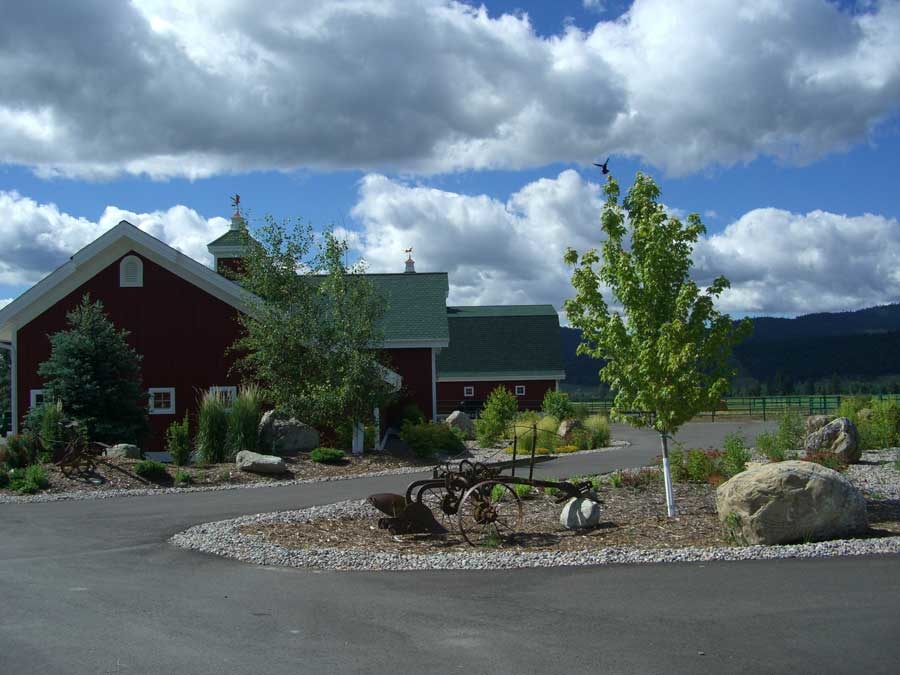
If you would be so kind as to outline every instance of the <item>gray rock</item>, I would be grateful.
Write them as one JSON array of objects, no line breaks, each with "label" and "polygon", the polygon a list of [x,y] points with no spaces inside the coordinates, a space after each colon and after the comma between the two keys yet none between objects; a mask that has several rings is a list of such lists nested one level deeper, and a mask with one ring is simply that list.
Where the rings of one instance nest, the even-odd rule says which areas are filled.
[{"label": "gray rock", "polygon": [[475,433],[475,425],[471,418],[464,412],[459,410],[455,410],[444,420],[445,424],[452,428],[460,429],[465,435],[467,439],[473,438]]},{"label": "gray rock", "polygon": [[848,418],[838,417],[811,434],[806,439],[801,453],[801,458],[805,458],[810,454],[821,452],[833,452],[848,464],[858,462],[861,456],[862,451],[859,444],[859,437],[856,427]]},{"label": "gray rock", "polygon": [[573,430],[579,429],[583,429],[583,423],[577,419],[568,419],[562,421],[558,427],[557,434],[564,439],[568,440],[568,437]]},{"label": "gray rock", "polygon": [[831,418],[826,415],[811,415],[806,418],[805,426],[806,434],[808,435],[817,431],[830,422]]},{"label": "gray rock", "polygon": [[598,524],[601,510],[599,503],[591,499],[578,497],[573,497],[566,502],[560,514],[560,525],[570,530],[584,529],[594,527]]},{"label": "gray rock", "polygon": [[141,451],[138,446],[131,444],[117,444],[108,448],[105,453],[107,457],[131,459],[141,459]]},{"label": "gray rock", "polygon": [[259,425],[259,433],[260,447],[279,455],[308,451],[320,446],[320,440],[318,432],[312,427],[283,413],[272,410],[265,413],[262,418]]},{"label": "gray rock", "polygon": [[737,542],[747,544],[784,544],[834,539],[863,532],[868,528],[865,499],[859,491],[841,474],[818,464],[800,461],[784,461],[751,469],[736,475],[717,489],[716,502],[719,519]]},{"label": "gray rock", "polygon": [[241,451],[237,454],[235,462],[239,470],[253,473],[268,474],[282,474],[288,471],[283,459],[279,457],[271,455],[265,455],[248,451]]}]

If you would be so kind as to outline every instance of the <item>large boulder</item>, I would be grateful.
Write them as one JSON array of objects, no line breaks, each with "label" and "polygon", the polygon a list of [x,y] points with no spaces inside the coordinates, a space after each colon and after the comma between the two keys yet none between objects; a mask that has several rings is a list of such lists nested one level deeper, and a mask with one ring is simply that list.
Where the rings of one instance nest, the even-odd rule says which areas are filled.
[{"label": "large boulder", "polygon": [[467,439],[474,437],[475,431],[475,426],[473,420],[464,412],[459,410],[455,410],[443,421],[451,428],[455,428],[462,431]]},{"label": "large boulder", "polygon": [[829,423],[831,419],[828,415],[811,415],[806,418],[805,427],[806,434],[809,435],[817,431]]},{"label": "large boulder", "polygon": [[580,497],[573,497],[566,502],[562,510],[560,517],[560,525],[565,528],[571,530],[585,529],[595,527],[599,521],[601,509],[599,503],[593,499]]},{"label": "large boulder", "polygon": [[858,462],[861,457],[862,452],[859,442],[859,434],[854,424],[847,417],[838,417],[811,434],[807,437],[800,455],[803,458],[822,452],[829,452],[838,455],[846,464]]},{"label": "large boulder", "polygon": [[792,460],[769,464],[741,472],[717,488],[716,502],[719,519],[738,542],[748,544],[782,544],[833,539],[864,532],[868,527],[865,501],[861,493],[841,474],[816,463]]},{"label": "large boulder", "polygon": [[320,445],[319,433],[312,427],[284,413],[273,411],[265,412],[259,424],[259,435],[260,447],[280,455],[312,450]]},{"label": "large boulder", "polygon": [[253,473],[268,474],[282,474],[287,472],[287,467],[284,461],[281,457],[270,455],[265,455],[245,450],[238,452],[235,460],[236,466],[239,470]]},{"label": "large boulder", "polygon": [[113,458],[138,459],[141,459],[141,451],[139,447],[133,444],[122,443],[111,446],[105,450],[105,456]]},{"label": "large boulder", "polygon": [[557,431],[558,436],[564,439],[569,440],[570,433],[577,429],[583,429],[584,426],[580,419],[566,419],[561,422]]}]

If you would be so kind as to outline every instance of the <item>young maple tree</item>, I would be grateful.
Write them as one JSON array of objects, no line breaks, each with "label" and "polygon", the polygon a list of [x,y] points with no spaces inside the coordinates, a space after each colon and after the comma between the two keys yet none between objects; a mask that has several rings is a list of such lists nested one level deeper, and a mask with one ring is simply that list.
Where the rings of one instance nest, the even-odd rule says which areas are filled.
[{"label": "young maple tree", "polygon": [[[714,301],[731,284],[721,275],[703,290],[690,277],[692,247],[705,229],[697,214],[688,215],[687,224],[669,215],[658,201],[659,189],[651,178],[639,173],[620,206],[619,186],[611,175],[604,188],[606,199],[601,218],[601,228],[606,237],[600,254],[594,248],[580,255],[569,247],[564,260],[575,268],[572,278],[576,296],[563,304],[571,325],[583,331],[578,353],[605,360],[599,376],[615,393],[611,416],[635,426],[649,426],[660,433],[668,516],[676,516],[668,458],[668,438],[700,411],[711,409],[727,391],[732,373],[727,362],[734,344],[749,334],[750,324],[747,319],[737,324],[715,309]],[[611,310],[604,298],[604,287],[608,289],[619,309]]]}]

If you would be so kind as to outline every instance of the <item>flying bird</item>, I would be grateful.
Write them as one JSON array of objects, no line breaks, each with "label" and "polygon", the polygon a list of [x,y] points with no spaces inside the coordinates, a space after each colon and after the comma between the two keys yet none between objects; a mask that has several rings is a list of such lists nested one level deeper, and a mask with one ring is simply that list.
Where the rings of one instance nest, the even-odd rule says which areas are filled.
[{"label": "flying bird", "polygon": [[609,158],[609,156],[606,161],[602,164],[594,163],[593,164],[598,167],[601,168],[601,173],[604,175],[609,173],[608,167]]}]

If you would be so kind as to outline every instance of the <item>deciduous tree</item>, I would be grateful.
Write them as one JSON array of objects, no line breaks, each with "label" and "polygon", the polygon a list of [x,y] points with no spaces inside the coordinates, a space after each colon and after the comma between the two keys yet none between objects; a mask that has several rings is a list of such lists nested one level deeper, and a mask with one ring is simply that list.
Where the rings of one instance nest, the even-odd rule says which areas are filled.
[{"label": "deciduous tree", "polygon": [[[728,389],[731,374],[727,361],[733,345],[750,331],[748,320],[735,325],[728,316],[716,310],[714,301],[730,285],[726,277],[719,277],[703,290],[690,277],[692,248],[705,229],[696,213],[688,216],[686,224],[667,213],[658,201],[659,189],[651,178],[640,173],[620,205],[619,187],[611,175],[604,188],[606,199],[601,218],[601,228],[606,237],[600,253],[594,248],[580,255],[570,247],[564,256],[567,263],[575,267],[572,278],[576,296],[564,304],[570,323],[584,332],[577,352],[606,360],[599,377],[616,393],[611,416],[637,426],[649,426],[660,432],[668,516],[676,515],[668,462],[668,437],[700,411],[709,410]],[[613,298],[613,308],[609,307],[603,293],[608,289]]]}]

